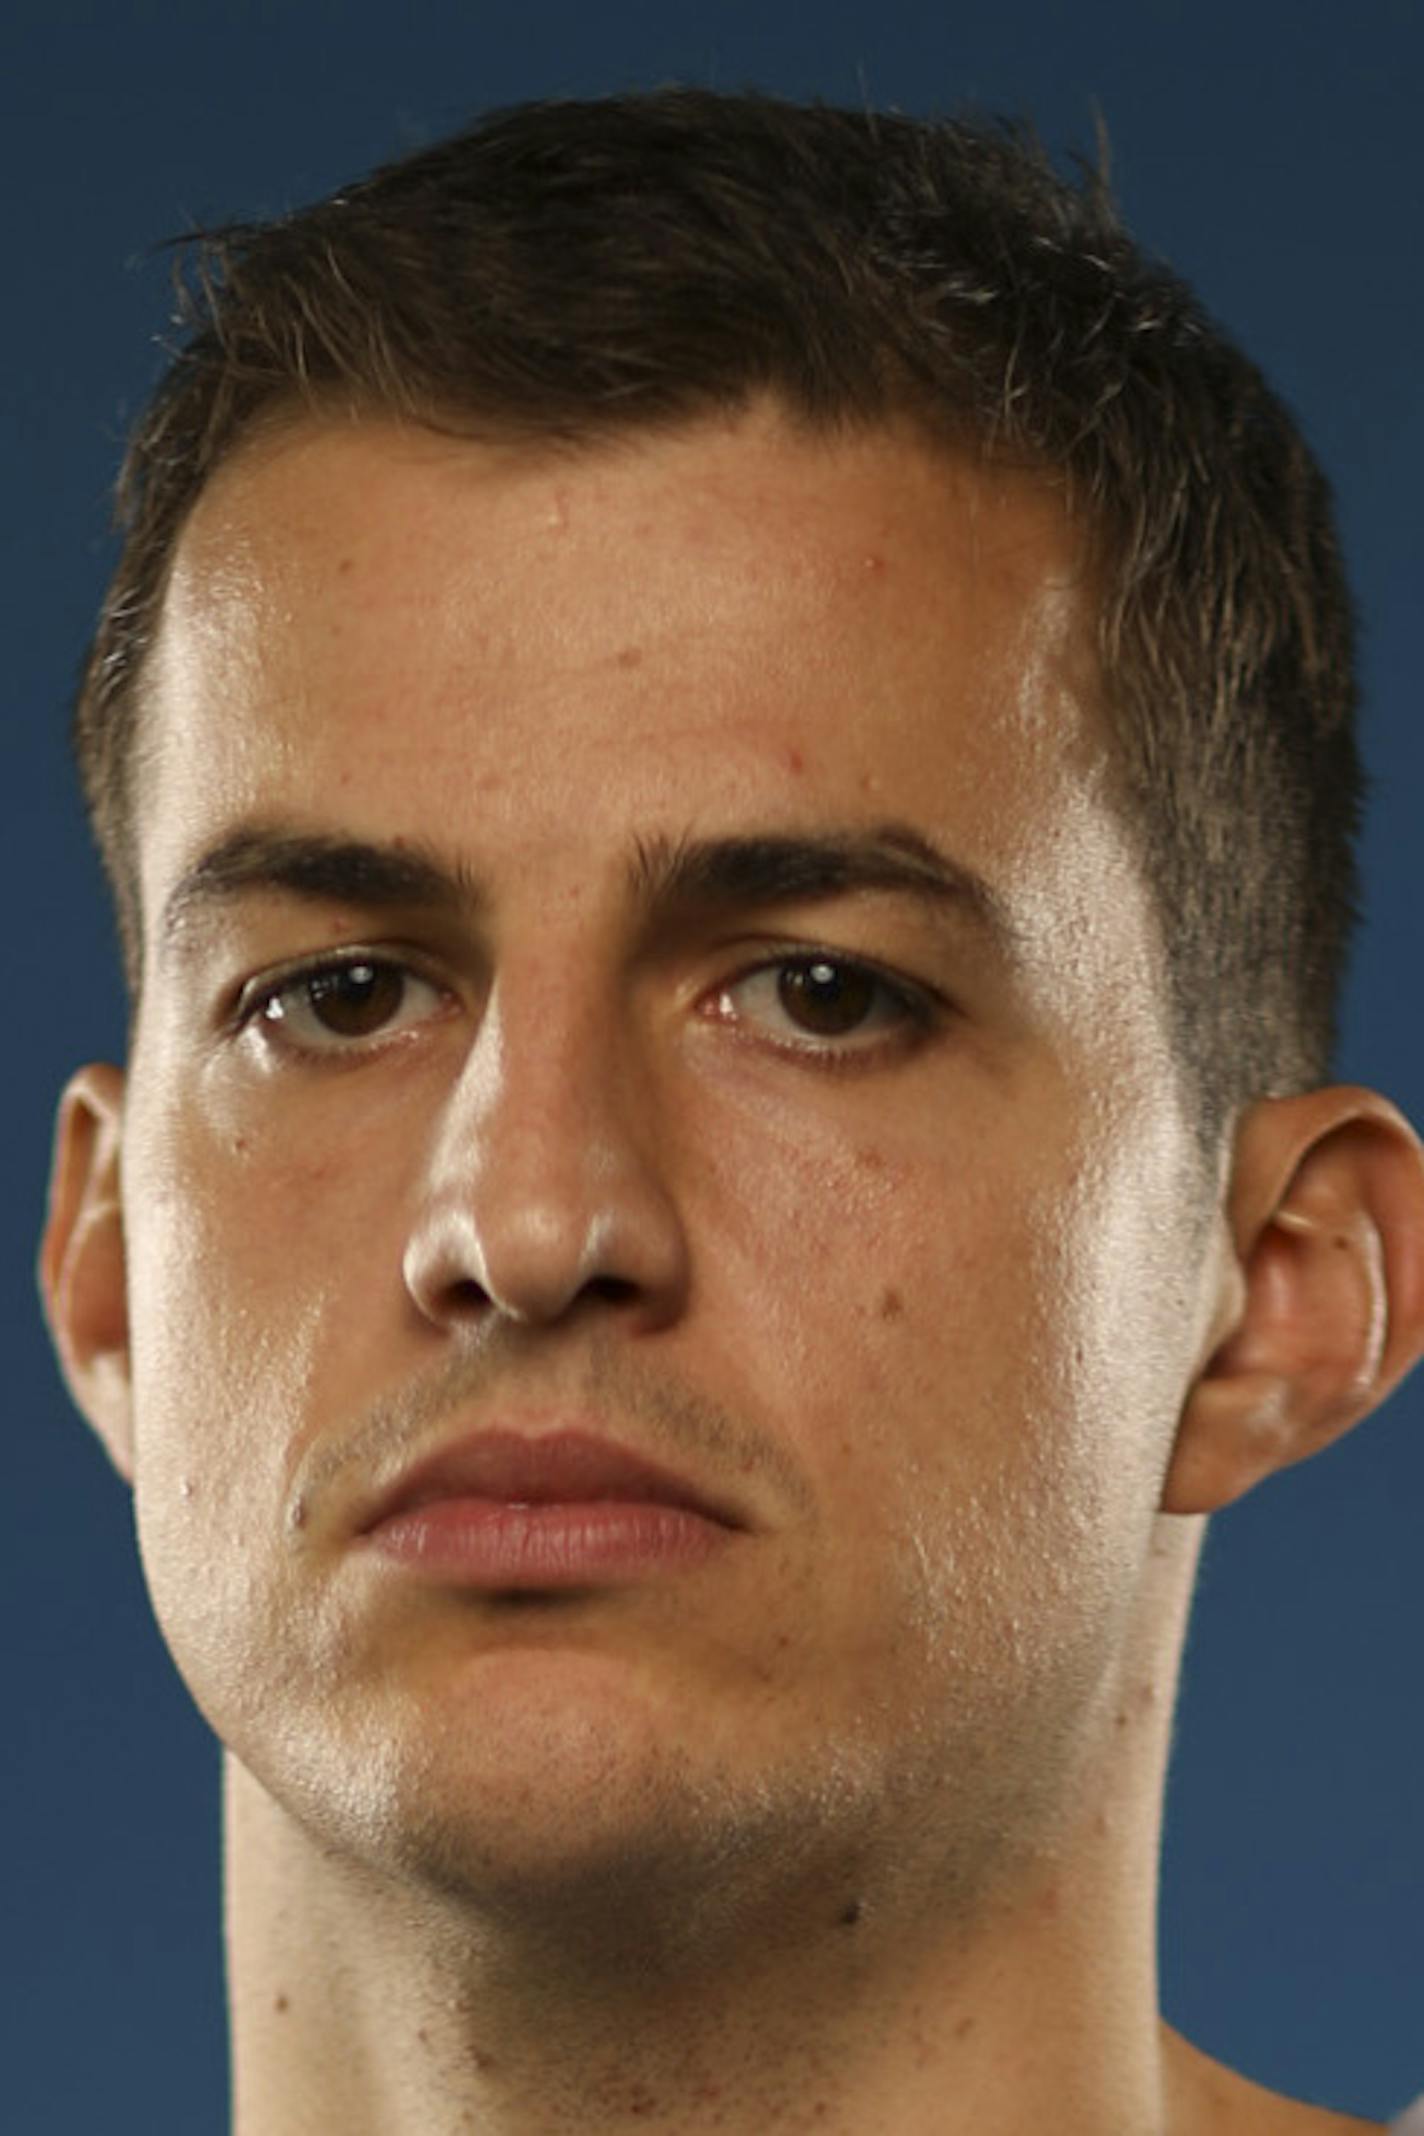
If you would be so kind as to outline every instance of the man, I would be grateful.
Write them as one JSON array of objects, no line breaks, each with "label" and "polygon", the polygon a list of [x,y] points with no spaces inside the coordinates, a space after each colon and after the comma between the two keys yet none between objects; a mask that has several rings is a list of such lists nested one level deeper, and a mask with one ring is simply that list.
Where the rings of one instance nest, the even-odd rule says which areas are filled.
[{"label": "man", "polygon": [[1002,133],[686,92],[511,112],[285,222],[213,241],[192,329],[130,453],[127,544],[84,683],[76,733],[134,990],[130,1067],[84,1069],[64,1095],[42,1282],[70,1386],[128,1480],[157,1618],[226,1755],[229,1945],[238,2136],[527,2136],[534,2131],[1311,2132],[1373,2125],[1270,2095],[1192,2050],[1156,2014],[1154,1906],[1161,1795],[1178,1661],[1205,1517],[1351,1427],[1401,1378],[1424,1342],[1424,1173],[1414,1135],[1383,1098],[1326,1080],[1357,813],[1347,610],[1322,480],[1280,406],[1174,279],[1136,254],[1103,198]]}]

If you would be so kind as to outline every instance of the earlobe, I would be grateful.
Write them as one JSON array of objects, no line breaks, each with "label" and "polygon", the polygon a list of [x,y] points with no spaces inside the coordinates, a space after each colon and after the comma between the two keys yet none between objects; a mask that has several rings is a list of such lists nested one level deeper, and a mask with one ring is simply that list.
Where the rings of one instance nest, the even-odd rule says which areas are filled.
[{"label": "earlobe", "polygon": [[99,1063],[79,1071],[65,1088],[58,1114],[47,1217],[39,1258],[39,1281],[48,1323],[69,1390],[126,1481],[133,1481],[133,1462],[125,1253],[120,1178],[124,1079],[120,1069]]},{"label": "earlobe", "polygon": [[1243,1119],[1236,1146],[1229,1217],[1235,1258],[1230,1274],[1236,1300],[1231,1324],[1206,1361],[1184,1408],[1160,1504],[1165,1513],[1211,1513],[1232,1502],[1265,1476],[1324,1448],[1380,1403],[1424,1351],[1424,1156],[1417,1137],[1394,1107],[1373,1092],[1340,1085],[1291,1098],[1262,1100]]}]

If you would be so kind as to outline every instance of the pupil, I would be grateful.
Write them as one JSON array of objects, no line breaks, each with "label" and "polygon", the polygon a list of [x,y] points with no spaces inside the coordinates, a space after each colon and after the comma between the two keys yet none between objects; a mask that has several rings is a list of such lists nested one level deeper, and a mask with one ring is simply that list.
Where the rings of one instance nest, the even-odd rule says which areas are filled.
[{"label": "pupil", "polygon": [[326,1029],[343,1036],[367,1036],[380,1028],[392,1016],[399,1005],[404,981],[397,970],[368,963],[358,963],[314,975],[307,983],[309,1001],[313,1014]]},{"label": "pupil", "polygon": [[786,967],[779,976],[778,989],[783,1008],[802,1028],[820,1035],[844,1035],[863,1022],[870,1009],[876,980],[865,971],[819,960]]}]

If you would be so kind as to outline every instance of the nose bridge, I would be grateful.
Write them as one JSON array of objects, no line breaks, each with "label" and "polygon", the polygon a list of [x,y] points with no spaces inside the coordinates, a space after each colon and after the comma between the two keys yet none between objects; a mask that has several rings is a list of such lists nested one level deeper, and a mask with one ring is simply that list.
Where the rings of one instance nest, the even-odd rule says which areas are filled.
[{"label": "nose bridge", "polygon": [[531,1190],[585,1191],[620,1152],[620,1124],[633,1066],[615,981],[589,968],[589,960],[572,945],[541,958],[537,967],[522,971],[512,965],[497,976],[480,1035],[451,1101],[440,1151],[441,1169],[476,1181],[523,1180]]},{"label": "nose bridge", "polygon": [[584,943],[548,939],[523,959],[508,958],[498,970],[478,1034],[443,1111],[406,1260],[407,1285],[426,1316],[439,1319],[492,1309],[520,1321],[555,1319],[583,1296],[638,1305],[644,1315],[666,1316],[685,1279],[685,1244],[668,1182],[661,1175],[638,1040],[618,975]]}]

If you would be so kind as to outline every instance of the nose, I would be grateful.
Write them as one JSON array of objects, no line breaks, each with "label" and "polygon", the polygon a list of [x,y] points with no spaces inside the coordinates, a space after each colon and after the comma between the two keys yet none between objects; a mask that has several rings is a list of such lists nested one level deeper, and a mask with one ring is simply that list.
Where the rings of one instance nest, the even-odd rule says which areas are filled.
[{"label": "nose", "polygon": [[658,1156],[656,1127],[634,1041],[602,1005],[561,1001],[557,989],[516,991],[503,983],[496,987],[462,1073],[443,1110],[405,1251],[404,1278],[408,1293],[425,1319],[447,1329],[496,1316],[512,1322],[548,1325],[584,1307],[618,1310],[638,1329],[654,1329],[677,1317],[687,1289],[688,1259],[682,1220]]}]

